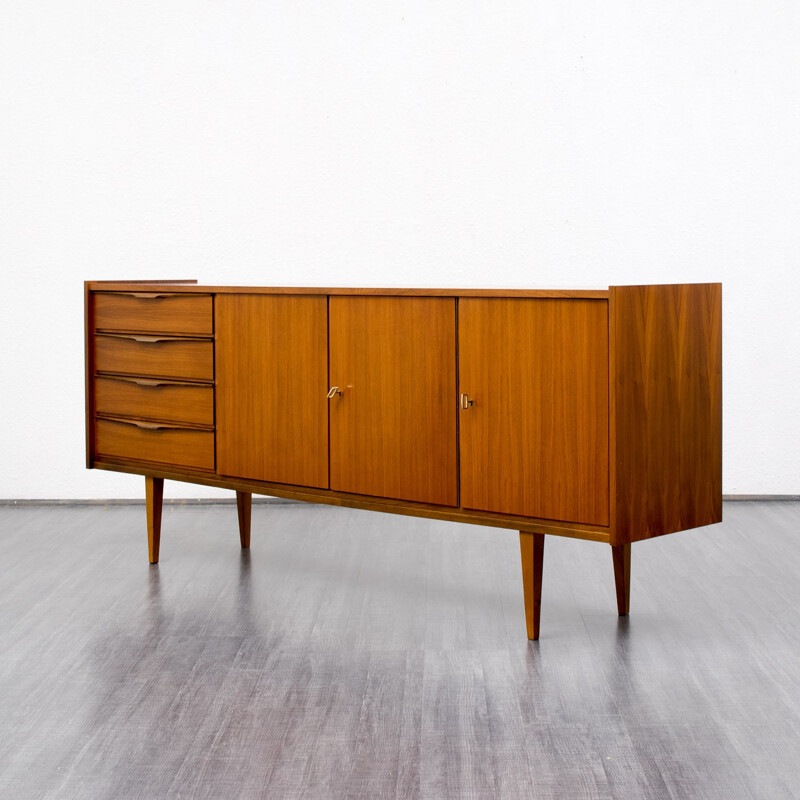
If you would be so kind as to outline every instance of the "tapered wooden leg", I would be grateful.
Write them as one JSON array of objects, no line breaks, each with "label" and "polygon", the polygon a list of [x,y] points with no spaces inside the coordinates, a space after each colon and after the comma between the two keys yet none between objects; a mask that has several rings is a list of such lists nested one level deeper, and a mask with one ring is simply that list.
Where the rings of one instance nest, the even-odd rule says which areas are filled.
[{"label": "tapered wooden leg", "polygon": [[163,478],[145,476],[146,488],[146,504],[149,560],[152,565],[159,562],[159,554],[162,512],[163,492]]},{"label": "tapered wooden leg", "polygon": [[249,548],[250,543],[252,493],[236,491],[240,540],[242,548]]},{"label": "tapered wooden leg", "polygon": [[612,555],[614,568],[617,602],[619,615],[626,615],[629,613],[630,591],[631,544],[612,546]]},{"label": "tapered wooden leg", "polygon": [[545,535],[543,534],[520,531],[520,541],[524,600],[527,632],[528,640],[538,640],[539,636],[542,587],[543,560]]}]

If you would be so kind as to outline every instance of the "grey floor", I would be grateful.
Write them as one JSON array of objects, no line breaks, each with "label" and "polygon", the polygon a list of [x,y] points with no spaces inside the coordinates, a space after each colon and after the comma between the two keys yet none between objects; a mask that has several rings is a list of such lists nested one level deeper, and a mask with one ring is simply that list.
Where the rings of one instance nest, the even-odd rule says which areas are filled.
[{"label": "grey floor", "polygon": [[616,616],[610,547],[549,537],[546,544],[541,641],[526,642],[517,536],[514,532],[317,506],[255,505],[251,550],[239,551],[235,506],[166,506],[160,566],[147,565],[143,507],[0,507],[0,798],[28,798],[633,798],[800,798],[800,502],[726,503],[724,524],[633,546],[632,617]]}]

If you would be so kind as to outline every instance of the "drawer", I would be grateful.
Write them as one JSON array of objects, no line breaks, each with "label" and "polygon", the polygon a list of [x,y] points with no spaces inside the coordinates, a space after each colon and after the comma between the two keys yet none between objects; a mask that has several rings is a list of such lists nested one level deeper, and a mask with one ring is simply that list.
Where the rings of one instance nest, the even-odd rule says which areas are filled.
[{"label": "drawer", "polygon": [[192,339],[173,339],[164,337],[125,335],[95,335],[95,369],[100,372],[112,372],[135,375],[196,380],[213,380],[213,344],[212,340]]},{"label": "drawer", "polygon": [[97,413],[103,415],[136,417],[154,420],[212,426],[214,422],[214,388],[207,385],[173,383],[157,379],[97,377],[95,381],[95,407]]},{"label": "drawer", "polygon": [[96,330],[110,330],[208,336],[213,335],[213,312],[211,295],[145,293],[94,293],[94,324]]},{"label": "drawer", "polygon": [[95,448],[98,457],[128,459],[207,470],[214,470],[214,432],[159,425],[155,423],[130,422],[97,418],[95,425]]}]

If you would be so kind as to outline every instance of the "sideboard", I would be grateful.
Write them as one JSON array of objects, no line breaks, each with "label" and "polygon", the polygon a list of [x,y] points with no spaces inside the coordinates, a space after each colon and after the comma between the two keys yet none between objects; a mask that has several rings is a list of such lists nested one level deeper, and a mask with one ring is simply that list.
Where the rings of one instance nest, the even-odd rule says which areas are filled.
[{"label": "sideboard", "polygon": [[538,639],[545,534],[567,536],[610,544],[619,614],[629,613],[631,543],[721,521],[721,284],[615,286],[602,290],[505,290],[292,288],[201,286],[192,281],[92,281],[85,283],[86,429],[87,466],[145,476],[149,561],[158,563],[164,479],[236,490],[241,547],[249,547],[252,493],[519,530],[524,600],[528,639]]}]

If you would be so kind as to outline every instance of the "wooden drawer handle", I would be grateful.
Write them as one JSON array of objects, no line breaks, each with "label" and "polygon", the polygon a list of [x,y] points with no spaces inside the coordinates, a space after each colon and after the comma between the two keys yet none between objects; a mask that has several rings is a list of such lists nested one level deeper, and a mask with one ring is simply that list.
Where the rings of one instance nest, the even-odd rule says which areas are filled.
[{"label": "wooden drawer handle", "polygon": [[[174,297],[209,297],[208,293],[199,293],[195,292],[187,293],[170,291],[160,292],[144,292],[107,290],[99,289],[98,291],[105,295],[112,295],[128,297],[132,297],[138,299],[160,299]],[[174,282],[178,286],[197,282],[187,281]]]},{"label": "wooden drawer handle", "polygon": [[145,430],[152,431],[163,430],[179,430],[194,431],[195,429],[179,425],[175,425],[160,423],[141,421],[143,420],[124,419],[117,417],[112,417],[98,416],[98,420],[132,426]]},{"label": "wooden drawer handle", "polygon": [[107,291],[102,294],[130,297],[133,297],[139,299],[157,299],[175,296],[174,293],[163,293],[139,292]]},{"label": "wooden drawer handle", "polygon": [[156,343],[176,341],[176,339],[169,337],[150,336],[129,334],[101,334],[109,337],[136,341],[142,343]]},{"label": "wooden drawer handle", "polygon": [[101,421],[133,426],[141,429],[150,431],[165,430],[184,431],[188,433],[206,433],[213,432],[213,427],[204,426],[200,427],[189,426],[181,424],[174,424],[146,421],[101,414],[96,417],[96,421]]},{"label": "wooden drawer handle", "polygon": [[129,335],[131,336],[121,338],[129,338],[133,340],[138,342],[149,343],[157,343],[166,341],[170,341],[170,339],[162,337],[147,336],[135,335]]},{"label": "wooden drawer handle", "polygon": [[141,429],[148,430],[158,430],[176,427],[162,424],[131,420],[113,419],[108,421],[134,426]]},{"label": "wooden drawer handle", "polygon": [[160,387],[162,386],[175,385],[167,381],[154,380],[148,379],[108,375],[110,376],[102,376],[103,378],[114,380],[131,383],[141,386],[150,387]]},{"label": "wooden drawer handle", "polygon": [[163,381],[152,380],[142,379],[127,379],[133,383],[140,386],[151,387],[159,387],[169,385],[169,384]]},{"label": "wooden drawer handle", "polygon": [[141,343],[189,342],[206,342],[210,343],[213,339],[209,338],[196,336],[182,336],[178,335],[174,336],[157,336],[134,334],[113,333],[101,331],[97,331],[97,335],[112,338],[131,340]]}]

